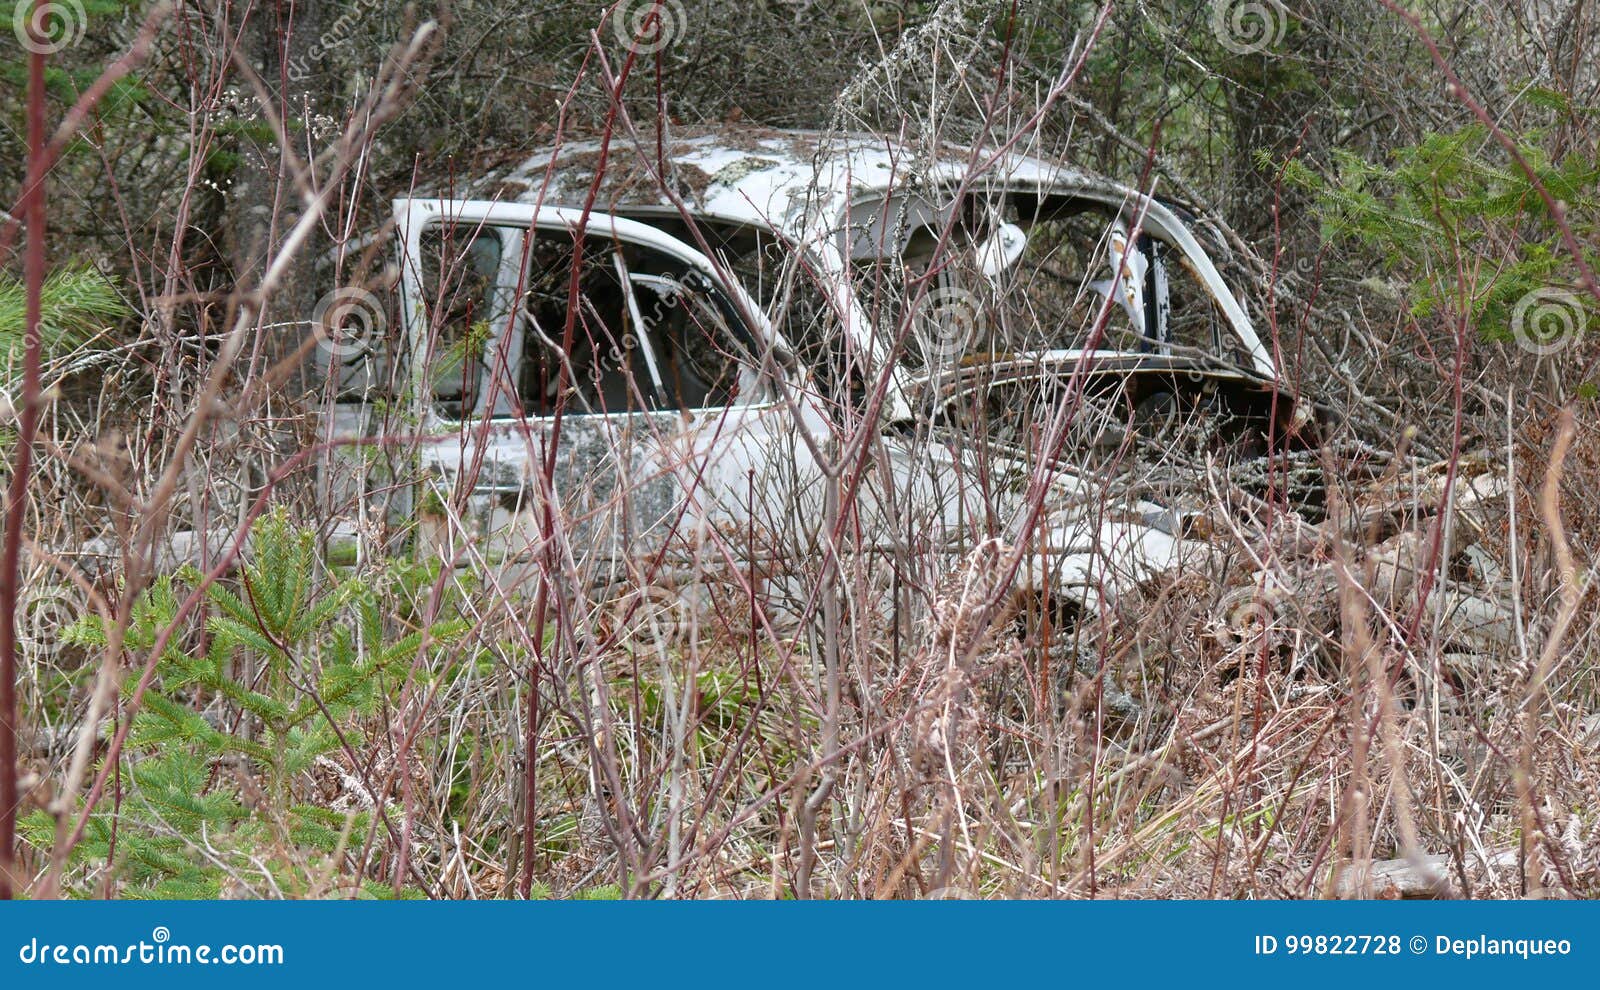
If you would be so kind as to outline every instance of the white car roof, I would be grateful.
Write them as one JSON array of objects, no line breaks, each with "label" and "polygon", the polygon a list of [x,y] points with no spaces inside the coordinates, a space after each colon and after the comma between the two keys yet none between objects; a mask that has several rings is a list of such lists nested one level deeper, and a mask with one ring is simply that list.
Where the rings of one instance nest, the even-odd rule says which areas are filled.
[{"label": "white car roof", "polygon": [[[642,134],[643,146],[622,133],[612,138],[593,207],[596,211],[677,214],[678,208],[655,175],[664,166],[667,183],[696,217],[768,228],[797,243],[816,248],[826,269],[846,267],[836,236],[852,205],[905,187],[948,187],[966,180],[973,189],[1039,190],[1062,195],[1082,195],[1111,205],[1130,204],[1141,214],[1143,226],[1169,238],[1193,261],[1198,275],[1212,290],[1261,376],[1276,378],[1274,364],[1244,311],[1185,222],[1169,207],[1113,180],[1035,156],[1023,142],[997,151],[944,144],[934,152],[920,151],[883,135],[771,129],[739,123],[671,129],[658,156],[653,133]],[[602,142],[588,139],[545,149],[514,166],[490,173],[469,188],[471,198],[532,205],[581,206],[588,200],[601,160]]]},{"label": "white car roof", "polygon": [[[809,216],[835,217],[851,202],[871,198],[914,179],[941,185],[959,181],[976,164],[987,164],[979,182],[1002,181],[1009,187],[1047,186],[1060,191],[1092,191],[1119,199],[1138,195],[1133,190],[1085,172],[1013,151],[1000,155],[945,145],[935,158],[885,137],[867,134],[775,130],[738,124],[675,130],[668,139],[663,157],[671,186],[699,216],[771,228],[793,237],[802,234]],[[599,161],[600,141],[584,140],[541,150],[516,166],[492,173],[472,190],[474,197],[556,205],[581,205],[586,199]],[[613,139],[595,209],[607,212],[674,205],[655,180],[656,151],[653,142],[641,149],[621,135]]]}]

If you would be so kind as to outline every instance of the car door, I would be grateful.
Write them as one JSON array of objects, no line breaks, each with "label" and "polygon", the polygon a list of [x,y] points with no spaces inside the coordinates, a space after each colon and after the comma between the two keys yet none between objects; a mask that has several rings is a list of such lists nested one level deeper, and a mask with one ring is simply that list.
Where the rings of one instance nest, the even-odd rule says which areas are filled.
[{"label": "car door", "polygon": [[476,558],[513,582],[539,565],[550,539],[569,574],[589,586],[662,579],[708,559],[727,559],[728,545],[804,523],[809,458],[795,431],[820,428],[820,415],[809,405],[780,401],[784,346],[744,292],[695,249],[645,224],[558,208],[466,201],[405,200],[397,203],[414,401],[422,438],[417,455],[426,481],[419,509],[433,540],[447,556]]}]

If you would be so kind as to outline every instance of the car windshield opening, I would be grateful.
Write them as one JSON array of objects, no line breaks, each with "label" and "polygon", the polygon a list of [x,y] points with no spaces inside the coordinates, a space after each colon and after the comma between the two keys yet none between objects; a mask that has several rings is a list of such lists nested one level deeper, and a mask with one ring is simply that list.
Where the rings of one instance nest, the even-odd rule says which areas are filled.
[{"label": "car windshield opening", "polygon": [[1008,193],[972,195],[957,211],[915,205],[911,197],[889,198],[856,215],[851,265],[854,287],[875,324],[904,342],[904,362],[929,371],[1021,354],[1084,349],[1193,356],[1232,356],[1232,338],[1218,303],[1180,248],[1140,228],[1137,210],[1078,197]]}]

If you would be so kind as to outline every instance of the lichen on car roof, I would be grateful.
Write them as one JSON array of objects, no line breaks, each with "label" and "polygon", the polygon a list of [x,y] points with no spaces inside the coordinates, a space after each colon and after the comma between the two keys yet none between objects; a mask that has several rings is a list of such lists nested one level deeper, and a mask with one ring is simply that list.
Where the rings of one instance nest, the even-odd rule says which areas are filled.
[{"label": "lichen on car roof", "polygon": [[[793,227],[805,213],[841,207],[847,197],[871,194],[925,175],[945,182],[965,174],[973,160],[970,150],[947,144],[930,151],[906,145],[884,136],[861,133],[779,130],[742,124],[721,124],[675,129],[659,151],[648,135],[638,144],[619,134],[607,150],[594,208],[610,212],[630,208],[671,208],[674,204],[655,177],[661,173],[676,196],[704,215],[773,227]],[[474,188],[474,195],[579,207],[586,202],[603,159],[601,142],[589,138],[538,151],[516,167],[488,175]],[[1065,167],[1013,153],[1001,157],[1001,172],[1025,182],[1069,178],[1084,184],[1109,184]]]}]

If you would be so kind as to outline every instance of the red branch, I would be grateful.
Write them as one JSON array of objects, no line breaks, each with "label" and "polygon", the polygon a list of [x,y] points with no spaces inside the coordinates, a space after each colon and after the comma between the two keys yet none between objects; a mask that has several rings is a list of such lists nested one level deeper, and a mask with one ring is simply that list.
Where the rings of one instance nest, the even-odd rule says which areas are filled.
[{"label": "red branch", "polygon": [[[17,751],[18,719],[16,692],[16,625],[18,598],[19,563],[33,445],[36,436],[40,401],[42,288],[45,276],[45,212],[44,175],[46,168],[44,53],[42,45],[36,45],[29,58],[27,124],[28,178],[23,207],[27,236],[24,262],[26,335],[24,345],[24,372],[18,436],[6,510],[3,554],[0,558],[0,899],[12,899],[14,885],[16,816],[19,804]],[[29,32],[36,40],[43,42],[33,18],[29,20]]]}]

